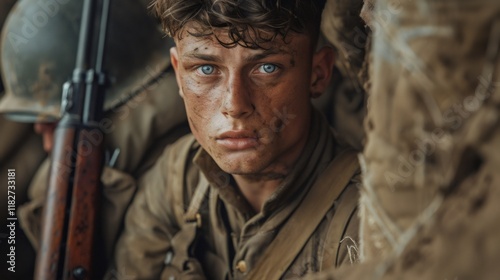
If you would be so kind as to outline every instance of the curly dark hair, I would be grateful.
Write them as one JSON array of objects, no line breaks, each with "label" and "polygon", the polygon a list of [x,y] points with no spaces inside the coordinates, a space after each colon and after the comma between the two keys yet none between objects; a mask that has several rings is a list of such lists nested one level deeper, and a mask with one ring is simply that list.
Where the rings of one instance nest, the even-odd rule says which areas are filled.
[{"label": "curly dark hair", "polygon": [[189,22],[197,23],[196,32],[189,32],[194,36],[205,36],[214,34],[214,29],[226,29],[230,41],[218,39],[223,46],[230,47],[240,45],[251,48],[260,48],[263,43],[270,42],[280,35],[284,40],[290,31],[309,34],[314,42],[317,40],[322,13],[326,0],[154,0],[152,5],[164,28],[167,35],[181,39],[183,27]]}]

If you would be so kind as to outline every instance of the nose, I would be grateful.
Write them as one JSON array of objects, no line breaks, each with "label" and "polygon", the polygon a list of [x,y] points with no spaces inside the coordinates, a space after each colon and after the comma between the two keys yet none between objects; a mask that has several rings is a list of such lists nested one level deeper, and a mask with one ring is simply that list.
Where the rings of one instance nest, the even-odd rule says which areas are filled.
[{"label": "nose", "polygon": [[54,131],[56,127],[57,123],[35,123],[34,126],[34,131],[38,134],[42,136],[43,143],[43,147],[46,153],[51,153],[53,146],[53,141]]},{"label": "nose", "polygon": [[224,95],[222,106],[222,112],[226,117],[239,118],[244,118],[252,114],[255,109],[252,99],[251,89],[247,85],[245,78],[240,75],[233,75],[229,80],[227,85],[227,89]]}]

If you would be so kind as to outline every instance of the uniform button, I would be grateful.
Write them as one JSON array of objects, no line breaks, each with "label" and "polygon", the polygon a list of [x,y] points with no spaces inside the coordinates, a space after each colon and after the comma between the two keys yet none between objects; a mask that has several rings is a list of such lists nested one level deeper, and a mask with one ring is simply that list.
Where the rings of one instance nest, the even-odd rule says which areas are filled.
[{"label": "uniform button", "polygon": [[237,263],[236,269],[242,273],[245,273],[247,270],[247,265],[245,261],[242,260]]}]

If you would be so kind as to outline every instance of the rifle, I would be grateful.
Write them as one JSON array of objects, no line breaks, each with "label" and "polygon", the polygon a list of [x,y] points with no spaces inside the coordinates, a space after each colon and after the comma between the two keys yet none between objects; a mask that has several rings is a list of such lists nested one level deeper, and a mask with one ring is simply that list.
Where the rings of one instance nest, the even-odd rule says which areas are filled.
[{"label": "rifle", "polygon": [[[104,94],[107,82],[107,78],[103,71],[103,66],[107,27],[111,0],[84,0],[76,62],[71,80],[64,84],[61,106],[62,117],[54,133],[54,144],[46,204],[43,211],[41,244],[36,263],[35,276],[36,280],[61,279],[93,279],[92,263],[96,224],[96,216],[101,194],[100,180],[103,164],[103,138],[98,125],[103,113]],[[96,139],[95,135],[100,133],[100,139]]]}]

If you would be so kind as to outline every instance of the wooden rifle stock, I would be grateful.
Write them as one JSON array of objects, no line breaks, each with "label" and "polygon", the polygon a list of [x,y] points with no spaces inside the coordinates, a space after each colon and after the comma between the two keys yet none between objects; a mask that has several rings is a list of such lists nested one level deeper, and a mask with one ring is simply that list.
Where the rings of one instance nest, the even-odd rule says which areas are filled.
[{"label": "wooden rifle stock", "polygon": [[[103,164],[103,135],[99,128],[98,124],[102,116],[106,78],[102,70],[110,0],[85,0],[83,4],[83,12],[76,66],[71,81],[64,85],[62,108],[64,114],[54,133],[54,144],[46,204],[43,212],[41,244],[38,253],[34,279],[40,280],[63,279],[94,279],[92,267],[94,243],[101,192],[100,180]],[[96,22],[100,23],[98,32],[92,32]],[[96,10],[100,10],[99,19]]]}]

